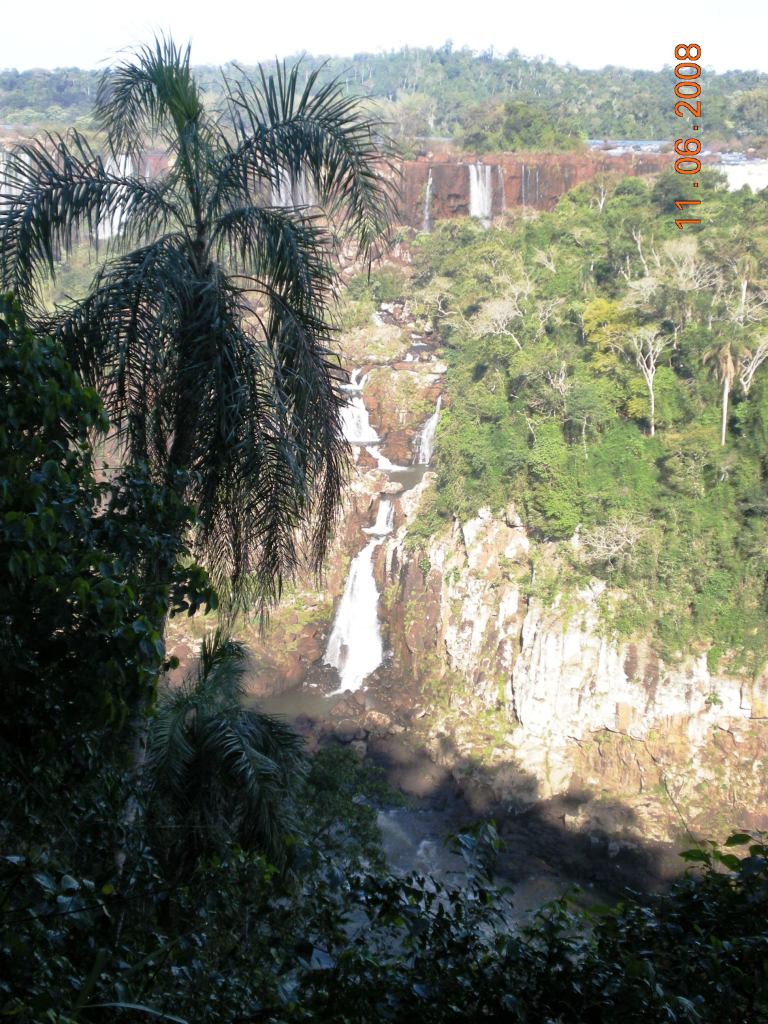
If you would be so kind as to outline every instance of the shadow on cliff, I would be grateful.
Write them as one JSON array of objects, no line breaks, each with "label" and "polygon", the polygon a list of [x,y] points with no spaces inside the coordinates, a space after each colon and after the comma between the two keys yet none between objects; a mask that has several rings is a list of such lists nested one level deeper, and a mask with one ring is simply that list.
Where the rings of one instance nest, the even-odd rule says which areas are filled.
[{"label": "shadow on cliff", "polygon": [[[638,839],[635,812],[618,799],[595,798],[594,792],[576,787],[559,796],[543,798],[537,777],[518,767],[495,768],[460,753],[449,736],[440,739],[440,765],[417,741],[417,736],[412,733],[400,736],[370,736],[367,745],[367,757],[384,770],[391,785],[406,794],[414,810],[441,811],[448,832],[487,818],[493,819],[506,846],[497,867],[513,883],[540,873],[556,874],[575,884],[589,885],[617,898],[627,888],[649,892],[661,889],[685,867],[677,852],[691,842],[682,841],[681,846]],[[501,787],[507,793],[512,772],[518,800],[498,799]]]}]

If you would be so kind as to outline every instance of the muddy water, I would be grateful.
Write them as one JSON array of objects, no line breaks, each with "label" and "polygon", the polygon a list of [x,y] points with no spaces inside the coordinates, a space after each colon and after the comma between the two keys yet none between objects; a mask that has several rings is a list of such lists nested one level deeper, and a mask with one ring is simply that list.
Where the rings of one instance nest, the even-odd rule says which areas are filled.
[{"label": "muddy water", "polygon": [[293,723],[298,717],[306,717],[312,719],[322,719],[328,716],[336,705],[342,698],[342,694],[326,695],[316,688],[297,688],[266,698],[253,699],[248,701],[254,708],[264,713],[282,718]]},{"label": "muddy water", "polygon": [[411,489],[420,483],[429,468],[428,465],[420,464],[399,468],[388,473],[389,480],[396,482],[402,485],[404,491]]}]

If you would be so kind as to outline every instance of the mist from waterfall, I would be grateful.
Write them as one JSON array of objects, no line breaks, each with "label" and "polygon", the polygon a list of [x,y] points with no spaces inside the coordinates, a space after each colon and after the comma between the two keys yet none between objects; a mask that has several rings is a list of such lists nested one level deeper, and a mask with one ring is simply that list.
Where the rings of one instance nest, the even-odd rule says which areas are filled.
[{"label": "mist from waterfall", "polygon": [[434,412],[425,423],[419,436],[419,441],[416,456],[416,464],[421,465],[428,465],[431,461],[434,450],[434,444],[441,406],[442,394],[437,399],[436,407]]},{"label": "mist from waterfall", "polygon": [[468,166],[470,189],[470,216],[477,218],[486,226],[490,225],[492,214],[492,200],[493,196],[492,183],[492,166],[484,164],[473,164]]},{"label": "mist from waterfall", "polygon": [[378,613],[379,596],[373,572],[373,553],[382,541],[380,537],[370,541],[352,562],[345,586],[325,652],[324,662],[337,669],[340,679],[340,690],[358,690],[366,677],[378,668],[383,659],[383,648]]}]

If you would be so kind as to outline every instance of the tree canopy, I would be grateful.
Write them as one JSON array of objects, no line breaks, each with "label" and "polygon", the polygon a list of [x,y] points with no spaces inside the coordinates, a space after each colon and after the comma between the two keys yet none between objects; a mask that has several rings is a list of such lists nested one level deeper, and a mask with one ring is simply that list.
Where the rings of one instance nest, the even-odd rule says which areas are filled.
[{"label": "tree canopy", "polygon": [[[251,587],[261,600],[272,600],[301,557],[296,535],[303,528],[314,564],[320,564],[339,501],[347,454],[340,419],[342,371],[333,347],[333,305],[338,284],[337,247],[356,242],[365,258],[381,240],[391,216],[392,191],[377,162],[387,148],[375,125],[334,81],[321,86],[315,71],[301,84],[298,67],[226,83],[222,112],[210,113],[190,66],[190,52],[162,39],[102,78],[94,116],[106,136],[110,161],[100,157],[78,131],[18,147],[6,168],[13,189],[0,208],[0,280],[36,310],[37,328],[60,339],[82,378],[101,393],[120,447],[198,510],[194,542],[218,580]],[[85,299],[62,303],[50,314],[37,298],[44,275],[55,273],[56,258],[85,232],[95,246],[106,224],[115,234]],[[152,181],[131,170],[149,142],[161,143],[169,158],[169,171]]]}]

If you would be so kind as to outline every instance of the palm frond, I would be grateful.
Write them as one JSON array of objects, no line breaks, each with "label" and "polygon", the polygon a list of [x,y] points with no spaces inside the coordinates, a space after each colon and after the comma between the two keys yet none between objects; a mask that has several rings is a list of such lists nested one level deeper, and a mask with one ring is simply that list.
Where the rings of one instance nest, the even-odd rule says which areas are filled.
[{"label": "palm frond", "polygon": [[205,113],[202,98],[190,66],[190,47],[181,48],[165,37],[159,37],[153,46],[143,46],[127,60],[105,74],[100,81],[94,112],[97,124],[107,135],[113,156],[140,155],[153,135],[160,134],[170,148],[177,148],[179,137],[190,125],[200,121]]},{"label": "palm frond", "polygon": [[218,630],[204,641],[197,666],[187,675],[181,689],[162,695],[151,729],[149,767],[149,805],[154,837],[163,861],[182,872],[193,867],[199,857],[224,852],[234,841],[245,848],[262,850],[278,867],[285,865],[288,839],[297,829],[293,795],[306,774],[307,762],[301,738],[282,722],[242,707],[242,681],[246,666],[243,647]]},{"label": "palm frond", "polygon": [[[207,114],[190,68],[189,52],[162,38],[107,75],[101,84],[96,112],[117,161],[142,149],[151,135],[164,139],[172,169],[157,183],[113,173],[77,134],[69,144],[60,139],[13,165],[19,193],[6,200],[0,220],[0,281],[30,295],[42,274],[84,226],[94,236],[105,219],[122,218],[123,230],[85,298],[38,317],[38,326],[60,337],[83,378],[99,389],[122,446],[200,511],[193,541],[219,585],[262,606],[279,597],[282,583],[307,556],[315,569],[321,565],[329,532],[339,508],[349,453],[342,431],[341,367],[334,346],[333,305],[338,287],[336,230],[356,233],[365,251],[386,230],[394,198],[386,176],[387,148],[376,125],[332,82],[323,86],[316,72],[299,88],[298,67],[229,86],[229,125]],[[276,208],[271,194],[287,181],[308,181],[323,209]]]},{"label": "palm frond", "polygon": [[83,379],[100,391],[110,418],[118,427],[118,440],[124,443],[133,458],[146,461],[161,475],[168,458],[168,436],[173,432],[174,416],[178,405],[183,402],[175,375],[179,372],[178,335],[195,291],[196,278],[186,252],[183,238],[168,236],[110,261],[98,273],[89,296],[79,302],[62,306],[40,326],[61,339]]},{"label": "palm frond", "polygon": [[9,158],[6,171],[9,193],[0,198],[0,286],[14,290],[24,299],[31,301],[45,274],[55,275],[56,259],[69,250],[84,229],[96,243],[100,226],[120,220],[125,241],[164,232],[171,221],[179,218],[180,212],[165,186],[108,170],[101,157],[94,153],[85,139],[73,130],[68,138],[50,135],[45,140],[16,147]]},{"label": "palm frond", "polygon": [[316,192],[317,201],[341,230],[355,237],[365,254],[382,239],[394,217],[396,198],[396,182],[391,143],[382,135],[380,123],[363,115],[358,99],[344,95],[339,78],[318,86],[321,68],[310,73],[302,90],[299,86],[300,63],[288,70],[284,63],[276,62],[274,74],[267,75],[261,68],[258,84],[243,74],[237,82],[228,81],[228,106],[238,143],[221,163],[219,196],[234,188],[243,189],[252,179],[268,180],[274,192],[286,181],[299,182],[305,177]]},{"label": "palm frond", "polygon": [[219,626],[216,630],[204,637],[201,643],[196,675],[195,685],[198,690],[205,693],[211,693],[214,699],[238,703],[242,693],[242,677],[247,656],[247,649],[243,643],[232,638]]},{"label": "palm frond", "polygon": [[171,794],[177,799],[184,799],[184,781],[195,757],[195,750],[189,738],[189,718],[196,713],[196,702],[194,692],[187,688],[161,696],[152,726],[149,759],[155,785]]}]

